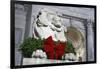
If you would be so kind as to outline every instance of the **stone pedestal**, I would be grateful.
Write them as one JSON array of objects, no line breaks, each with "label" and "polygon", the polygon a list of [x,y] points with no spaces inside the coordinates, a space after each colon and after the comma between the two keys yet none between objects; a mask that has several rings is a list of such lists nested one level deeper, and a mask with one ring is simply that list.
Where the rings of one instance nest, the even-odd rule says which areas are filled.
[{"label": "stone pedestal", "polygon": [[34,58],[23,58],[23,65],[31,65],[42,64],[46,64],[59,63],[68,63],[66,62],[70,63],[77,62],[75,61],[62,60],[54,60],[46,59]]}]

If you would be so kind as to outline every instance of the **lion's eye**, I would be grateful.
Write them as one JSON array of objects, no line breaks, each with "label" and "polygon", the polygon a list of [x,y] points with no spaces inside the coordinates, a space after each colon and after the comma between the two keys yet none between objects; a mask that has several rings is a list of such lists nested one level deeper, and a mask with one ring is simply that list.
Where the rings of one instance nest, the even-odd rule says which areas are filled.
[{"label": "lion's eye", "polygon": [[41,15],[41,12],[39,12],[39,15]]}]

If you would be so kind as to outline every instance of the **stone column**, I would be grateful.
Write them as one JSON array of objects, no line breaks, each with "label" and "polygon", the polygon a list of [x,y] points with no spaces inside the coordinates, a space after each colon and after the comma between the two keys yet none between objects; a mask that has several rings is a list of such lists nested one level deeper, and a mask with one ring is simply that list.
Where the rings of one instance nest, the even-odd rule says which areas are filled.
[{"label": "stone column", "polygon": [[30,31],[31,25],[31,20],[32,16],[31,18],[32,12],[32,5],[25,5],[26,17],[26,18],[25,31],[24,38],[26,38],[30,36],[30,32],[31,32],[33,31]]},{"label": "stone column", "polygon": [[93,25],[91,21],[89,21],[91,20],[87,21],[87,42],[88,48],[87,46],[88,50],[87,48],[88,52],[88,61],[94,61],[94,36]]}]

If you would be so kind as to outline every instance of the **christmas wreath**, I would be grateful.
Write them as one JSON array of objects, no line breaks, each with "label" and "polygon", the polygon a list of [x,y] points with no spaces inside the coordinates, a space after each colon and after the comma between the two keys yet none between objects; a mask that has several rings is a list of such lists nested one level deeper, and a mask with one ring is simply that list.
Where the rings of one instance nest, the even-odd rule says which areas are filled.
[{"label": "christmas wreath", "polygon": [[72,43],[69,41],[68,40],[66,44],[66,42],[62,42],[58,41],[59,42],[55,42],[52,40],[52,36],[49,36],[48,38],[44,40],[32,38],[30,37],[24,40],[22,44],[20,46],[20,50],[21,50],[24,57],[31,57],[31,56],[34,50],[35,51],[38,49],[40,49],[44,51],[45,52],[46,52],[48,60],[49,59],[60,59],[58,60],[62,59],[62,56],[66,53],[75,53]]}]

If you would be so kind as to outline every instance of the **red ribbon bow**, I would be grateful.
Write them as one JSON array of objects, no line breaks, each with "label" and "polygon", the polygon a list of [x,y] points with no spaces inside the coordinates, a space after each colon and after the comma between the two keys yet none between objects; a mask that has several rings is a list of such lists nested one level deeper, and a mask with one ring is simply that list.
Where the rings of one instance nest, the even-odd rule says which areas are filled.
[{"label": "red ribbon bow", "polygon": [[52,39],[52,36],[49,36],[44,42],[44,50],[46,53],[49,59],[62,59],[60,58],[64,55],[65,43],[61,43],[61,42],[57,45],[55,45]]}]

